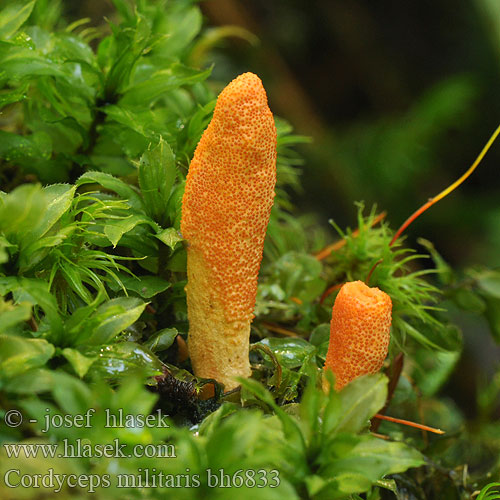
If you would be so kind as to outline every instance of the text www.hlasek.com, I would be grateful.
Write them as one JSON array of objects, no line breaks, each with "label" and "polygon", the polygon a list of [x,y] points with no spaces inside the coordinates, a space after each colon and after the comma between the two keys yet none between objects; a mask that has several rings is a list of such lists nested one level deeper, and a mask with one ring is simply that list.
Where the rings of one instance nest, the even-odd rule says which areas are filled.
[{"label": "text www.hlasek.com", "polygon": [[40,457],[49,458],[129,458],[135,457],[140,458],[144,457],[149,458],[176,458],[174,444],[160,444],[154,445],[150,444],[144,445],[140,444],[134,445],[130,453],[125,452],[126,444],[120,444],[118,439],[108,444],[92,444],[86,440],[77,439],[74,443],[70,443],[66,438],[62,442],[62,446],[57,444],[23,443],[10,444],[4,443],[3,446],[8,458],[17,458],[21,457],[32,458]]}]

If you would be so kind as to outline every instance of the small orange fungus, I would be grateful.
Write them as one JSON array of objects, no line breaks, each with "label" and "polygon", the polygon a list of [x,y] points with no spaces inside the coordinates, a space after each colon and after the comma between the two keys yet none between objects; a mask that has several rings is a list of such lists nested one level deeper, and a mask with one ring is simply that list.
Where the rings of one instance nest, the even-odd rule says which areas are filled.
[{"label": "small orange fungus", "polygon": [[326,358],[325,369],[331,369],[335,375],[335,389],[340,390],[351,381],[361,375],[375,373],[380,370],[387,355],[390,338],[390,332],[392,308],[392,302],[389,296],[384,292],[375,287],[369,287],[361,281],[347,282],[342,286],[336,298],[332,311],[329,346]]}]

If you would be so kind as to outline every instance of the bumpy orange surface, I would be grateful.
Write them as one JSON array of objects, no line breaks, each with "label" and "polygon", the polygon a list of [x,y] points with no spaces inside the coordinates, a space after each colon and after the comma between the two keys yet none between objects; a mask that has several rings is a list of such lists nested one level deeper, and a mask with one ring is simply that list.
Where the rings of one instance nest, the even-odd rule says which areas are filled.
[{"label": "bumpy orange surface", "polygon": [[340,390],[352,380],[361,375],[379,372],[387,355],[390,338],[390,332],[392,308],[392,302],[389,296],[384,292],[375,287],[371,288],[361,281],[344,283],[337,296],[332,311],[329,346],[324,370],[331,369],[335,375],[335,389]]},{"label": "bumpy orange surface", "polygon": [[257,278],[262,256],[264,240],[274,196],[276,177],[276,131],[273,118],[261,80],[253,73],[245,73],[233,80],[219,95],[212,120],[198,144],[188,172],[182,210],[181,232],[188,243],[188,284],[186,288],[188,304],[189,334],[188,346],[195,374],[207,378],[214,378],[230,389],[237,386],[233,376],[250,376],[248,355],[250,324],[253,317],[257,286]]}]

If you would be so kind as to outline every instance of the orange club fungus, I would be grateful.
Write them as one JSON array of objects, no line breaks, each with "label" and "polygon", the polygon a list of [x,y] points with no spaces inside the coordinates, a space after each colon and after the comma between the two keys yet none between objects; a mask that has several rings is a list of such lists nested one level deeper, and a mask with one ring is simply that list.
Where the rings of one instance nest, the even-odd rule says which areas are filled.
[{"label": "orange club fungus", "polygon": [[239,386],[234,377],[249,377],[251,373],[249,361],[249,339],[257,288],[257,282],[266,231],[273,202],[276,179],[276,151],[277,137],[273,116],[268,106],[266,93],[260,79],[253,73],[244,73],[232,81],[219,95],[211,122],[199,142],[190,165],[182,205],[181,232],[188,243],[187,254],[188,283],[186,287],[189,327],[188,348],[195,375],[216,380],[224,385],[226,391]]}]

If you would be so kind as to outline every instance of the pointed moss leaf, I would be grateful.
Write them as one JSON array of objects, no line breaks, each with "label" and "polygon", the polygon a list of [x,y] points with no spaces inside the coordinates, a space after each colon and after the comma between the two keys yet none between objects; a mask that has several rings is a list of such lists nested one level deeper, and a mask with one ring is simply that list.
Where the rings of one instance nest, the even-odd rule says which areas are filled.
[{"label": "pointed moss leaf", "polygon": [[90,388],[82,381],[74,377],[64,373],[59,373],[52,392],[55,400],[64,412],[74,415],[83,414],[92,406],[93,400]]},{"label": "pointed moss leaf", "polygon": [[47,336],[52,342],[57,343],[61,340],[63,333],[63,323],[55,297],[50,293],[47,283],[39,279],[4,277],[0,279],[0,292],[4,294],[10,291],[13,293],[16,302],[28,302],[41,308],[45,314],[45,319],[50,327],[50,331]]},{"label": "pointed moss leaf", "polygon": [[155,355],[146,347],[133,342],[121,342],[107,346],[101,348],[98,359],[92,367],[92,371],[108,377],[122,376],[128,373],[133,373],[140,370],[148,376],[158,375],[161,371],[161,363]]},{"label": "pointed moss leaf", "polygon": [[159,144],[154,147],[150,147],[141,157],[139,167],[139,183],[148,214],[157,222],[163,225],[167,219],[167,206],[171,191],[177,175],[174,155],[169,145],[161,138]]},{"label": "pointed moss leaf", "polygon": [[304,253],[294,252],[288,252],[277,260],[273,265],[273,273],[277,281],[286,292],[288,297],[294,296],[300,298],[305,302],[309,302],[314,298],[321,294],[321,290],[325,287],[325,282],[319,278],[322,271],[322,264],[317,259],[310,255]]},{"label": "pointed moss leaf", "polygon": [[422,394],[428,397],[434,396],[447,380],[455,367],[460,357],[460,352],[437,352],[427,349],[420,349],[414,354],[415,364],[415,368],[412,376]]},{"label": "pointed moss leaf", "polygon": [[300,418],[304,435],[310,446],[320,435],[320,431],[319,433],[321,423],[320,412],[325,399],[325,394],[316,388],[315,377],[309,381],[309,382],[305,390],[299,407],[300,413]]},{"label": "pointed moss leaf", "polygon": [[27,3],[25,2],[16,2],[9,5],[0,12],[0,39],[8,39],[20,28],[29,17],[35,4],[35,0]]},{"label": "pointed moss leaf", "polygon": [[[119,278],[128,292],[134,292],[143,298],[148,299],[168,289],[173,284],[157,276],[145,276],[135,277],[122,274],[119,274]],[[112,286],[113,290],[118,290],[120,286]]]},{"label": "pointed moss leaf", "polygon": [[43,131],[39,131],[29,136],[22,136],[12,133],[0,130],[0,157],[9,162],[15,162],[36,171],[41,161],[49,159],[52,151],[52,146],[50,136]]},{"label": "pointed moss leaf", "polygon": [[451,297],[454,302],[462,309],[478,314],[483,314],[486,308],[486,304],[484,300],[474,291],[464,288],[458,288],[452,292]]},{"label": "pointed moss leaf", "polygon": [[312,332],[309,341],[311,344],[317,347],[326,342],[329,342],[330,334],[330,326],[328,323],[324,323],[317,326]]},{"label": "pointed moss leaf", "polygon": [[70,263],[63,261],[59,265],[59,269],[62,275],[69,286],[86,304],[90,304],[93,300],[93,298],[90,292],[86,286],[83,279],[84,277],[80,271],[80,270]]},{"label": "pointed moss leaf", "polygon": [[375,374],[359,377],[351,382],[339,393],[342,407],[342,416],[336,429],[336,433],[345,432],[357,433],[368,426],[369,419],[383,407],[385,403],[387,395],[387,378],[381,374]]},{"label": "pointed moss leaf", "polygon": [[115,100],[117,95],[121,93],[129,84],[131,74],[137,61],[145,49],[151,34],[151,26],[147,19],[138,14],[135,19],[136,23],[134,29],[129,29],[120,31],[115,30],[113,40],[117,56],[113,58],[111,67],[108,72],[105,84],[105,100]]},{"label": "pointed moss leaf", "polygon": [[202,23],[202,17],[199,8],[195,7],[188,7],[187,9],[181,4],[181,8],[177,7],[173,12],[169,13],[167,20],[168,23],[167,28],[168,37],[160,47],[163,53],[171,57],[176,55],[188,45],[200,31]]},{"label": "pointed moss leaf", "polygon": [[84,377],[93,363],[94,363],[98,356],[86,356],[79,351],[75,349],[70,348],[66,348],[62,350],[63,356],[67,359],[76,373],[80,378]]},{"label": "pointed moss leaf", "polygon": [[27,98],[27,93],[29,85],[25,84],[13,90],[5,91],[0,91],[0,108],[1,108],[9,104],[21,101]]},{"label": "pointed moss leaf", "polygon": [[[137,298],[129,297],[122,297],[113,299],[100,306],[93,315],[86,327],[87,335],[77,340],[76,344],[85,343],[92,345],[99,345],[108,343],[126,328],[133,324],[141,315],[146,305],[147,304]],[[85,338],[89,335],[88,339]]]},{"label": "pointed moss leaf", "polygon": [[114,247],[119,243],[123,235],[130,231],[140,224],[148,224],[153,225],[152,221],[145,217],[140,215],[130,215],[124,218],[108,220],[104,227],[104,233]]},{"label": "pointed moss leaf", "polygon": [[45,368],[34,368],[15,376],[8,380],[8,382],[4,385],[3,389],[7,392],[15,394],[31,395],[33,394],[50,391],[53,387],[54,381],[53,371]]},{"label": "pointed moss leaf", "polygon": [[172,346],[178,334],[177,329],[173,328],[167,328],[157,332],[143,344],[153,352],[158,352],[166,350]]},{"label": "pointed moss leaf", "polygon": [[167,69],[159,70],[146,80],[133,85],[126,90],[123,97],[120,101],[120,106],[138,106],[145,102],[151,102],[155,100],[165,93],[182,86],[187,85],[191,85],[203,81],[210,76],[211,69],[202,71],[185,66],[179,63],[175,63]]},{"label": "pointed moss leaf", "polygon": [[499,493],[500,486],[500,482],[491,482],[482,488],[479,495],[476,498],[476,500],[496,500],[500,499],[500,491]]},{"label": "pointed moss leaf", "polygon": [[[393,319],[393,330],[399,330],[403,331],[407,334],[413,338],[419,343],[425,346],[433,348],[439,350],[443,350],[443,347],[433,341],[420,331],[422,324],[417,328],[408,322],[402,319],[395,316]],[[445,328],[445,325],[439,325],[439,327]]]},{"label": "pointed moss leaf", "polygon": [[347,495],[366,491],[379,479],[388,474],[403,472],[413,467],[419,467],[425,463],[423,457],[417,450],[413,449],[402,443],[390,442],[366,435],[359,436],[343,434],[334,441],[331,452],[334,458],[321,469],[321,476],[327,479],[328,483],[323,491],[319,492],[318,498],[343,498]]},{"label": "pointed moss leaf", "polygon": [[234,403],[228,402],[224,402],[216,411],[211,413],[204,419],[200,425],[199,431],[200,435],[203,435],[209,437],[214,433],[215,429],[219,426],[221,421],[226,417],[236,412],[240,408]]},{"label": "pointed moss leaf", "polygon": [[283,427],[283,431],[291,448],[292,448],[299,458],[305,453],[306,445],[301,429],[295,418],[285,412],[281,407],[277,405],[272,395],[262,384],[255,380],[250,378],[247,379],[239,378],[239,381],[242,387],[242,401],[244,401],[245,393],[249,393],[255,396],[256,400],[260,400],[272,408],[280,420]]},{"label": "pointed moss leaf", "polygon": [[496,299],[500,299],[500,272],[493,271],[489,271],[480,274],[477,278],[478,284],[481,290],[486,294]]},{"label": "pointed moss leaf", "polygon": [[456,325],[450,324],[443,324],[420,324],[419,329],[420,333],[424,335],[427,341],[442,351],[452,351],[450,352],[460,351],[462,347],[462,335],[460,330]]},{"label": "pointed moss leaf", "polygon": [[180,230],[180,224],[182,212],[182,200],[185,188],[185,181],[180,181],[174,188],[169,200],[167,208],[167,212],[171,217],[175,217],[172,224],[175,229]]},{"label": "pointed moss leaf", "polygon": [[258,342],[270,348],[276,356],[281,365],[288,368],[296,368],[303,365],[304,361],[315,352],[315,347],[303,338],[284,338],[270,337]]},{"label": "pointed moss leaf", "polygon": [[126,22],[131,23],[134,17],[134,11],[130,4],[125,0],[112,0],[113,4],[116,9]]},{"label": "pointed moss leaf", "polygon": [[[327,480],[318,475],[310,475],[305,478],[305,484],[307,489],[308,497],[311,498],[316,498],[321,499],[320,493],[322,489],[323,491],[327,485]],[[331,498],[335,498],[333,495]],[[351,500],[351,496],[350,499]]]},{"label": "pointed moss leaf", "polygon": [[215,109],[216,100],[213,100],[201,107],[200,107],[192,117],[189,123],[188,130],[188,136],[192,141],[193,147],[197,144],[203,132],[206,128],[211,118],[214,107]]},{"label": "pointed moss leaf", "polygon": [[0,196],[0,230],[8,237],[10,242],[15,243],[23,244],[26,240],[33,227],[41,226],[47,209],[46,200],[46,195],[38,184],[25,184],[18,187],[8,194]]},{"label": "pointed moss leaf", "polygon": [[14,326],[30,319],[31,315],[31,310],[32,308],[30,303],[23,303],[14,305],[10,302],[4,302],[0,296],[0,332],[4,333]]},{"label": "pointed moss leaf", "polygon": [[[2,264],[9,261],[10,256],[11,252],[14,253],[18,251],[18,246],[9,242],[7,238],[0,234],[0,264]],[[1,200],[0,205],[1,207]]]},{"label": "pointed moss leaf", "polygon": [[323,377],[325,377],[330,386],[329,392],[327,395],[327,400],[322,417],[323,418],[322,433],[324,440],[329,439],[329,437],[335,434],[335,430],[342,416],[342,402],[337,392],[333,389],[334,385],[334,377],[333,372],[330,370],[323,373]]},{"label": "pointed moss leaf", "polygon": [[177,244],[183,240],[179,232],[175,228],[171,227],[166,229],[155,235],[162,242],[173,250],[174,250]]},{"label": "pointed moss leaf", "polygon": [[44,188],[43,192],[46,204],[42,219],[27,233],[23,240],[24,244],[29,244],[37,241],[46,234],[71,206],[76,188],[77,187],[63,184],[55,184]]},{"label": "pointed moss leaf", "polygon": [[0,335],[0,372],[2,376],[8,378],[26,371],[32,368],[43,366],[53,355],[55,351],[55,347],[44,339],[30,339],[9,335]]},{"label": "pointed moss leaf", "polygon": [[76,184],[78,186],[91,183],[96,183],[107,189],[116,193],[126,200],[127,200],[131,207],[139,211],[143,212],[143,204],[141,199],[137,192],[132,187],[116,177],[103,172],[93,171],[84,173],[77,181]]},{"label": "pointed moss leaf", "polygon": [[447,285],[451,284],[454,278],[454,272],[450,266],[437,251],[433,243],[423,238],[417,238],[418,243],[426,248],[430,254],[433,261],[436,267],[437,277],[443,285]]}]

